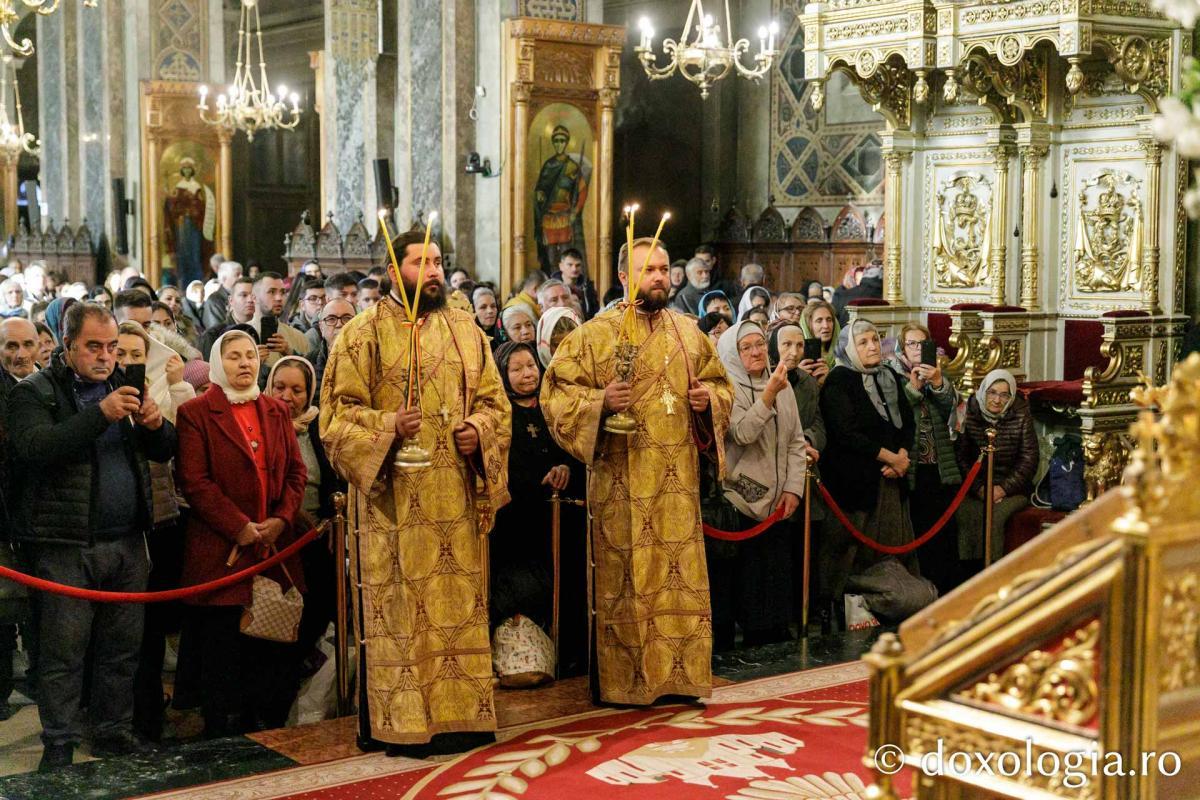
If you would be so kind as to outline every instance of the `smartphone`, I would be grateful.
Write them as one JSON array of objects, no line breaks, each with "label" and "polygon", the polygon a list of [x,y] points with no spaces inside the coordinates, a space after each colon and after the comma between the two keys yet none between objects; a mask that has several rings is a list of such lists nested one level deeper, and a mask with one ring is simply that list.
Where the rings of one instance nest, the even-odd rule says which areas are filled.
[{"label": "smartphone", "polygon": [[275,335],[278,331],[278,319],[272,315],[264,315],[261,319],[261,323],[260,344],[266,345],[271,337]]},{"label": "smartphone", "polygon": [[146,375],[146,369],[145,364],[130,364],[124,368],[125,378],[125,385],[135,388],[138,392],[139,402],[143,399],[145,387]]},{"label": "smartphone", "polygon": [[927,339],[921,342],[921,363],[928,366],[937,366],[937,344],[933,340]]},{"label": "smartphone", "polygon": [[813,361],[820,360],[822,355],[822,343],[820,339],[816,338],[806,338],[804,344],[803,359]]}]

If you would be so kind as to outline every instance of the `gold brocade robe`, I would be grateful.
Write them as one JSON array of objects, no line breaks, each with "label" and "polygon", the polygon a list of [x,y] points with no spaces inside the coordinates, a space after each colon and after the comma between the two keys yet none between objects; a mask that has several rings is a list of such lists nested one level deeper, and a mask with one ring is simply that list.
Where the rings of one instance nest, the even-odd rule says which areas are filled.
[{"label": "gold brocade robe", "polygon": [[[708,337],[689,318],[665,309],[652,319],[638,314],[635,341],[641,344],[630,381],[634,400],[630,409],[639,429],[629,436],[602,431],[604,387],[615,378],[615,351],[624,311],[618,309],[603,313],[570,334],[559,346],[544,379],[540,399],[551,433],[562,448],[589,466],[588,494],[594,582],[596,644],[601,700],[618,703],[648,704],[664,694],[707,696],[711,693],[711,613],[699,500],[699,454],[696,435],[720,467],[733,390]],[[711,404],[706,414],[693,415],[686,397],[692,375],[708,389]]]},{"label": "gold brocade robe", "polygon": [[[431,454],[433,465],[424,469],[398,470],[392,464],[396,447],[395,412],[405,406],[411,329],[398,302],[389,297],[347,324],[330,352],[323,380],[320,422],[321,437],[332,465],[350,484],[352,577],[360,567],[362,591],[353,593],[362,605],[366,647],[366,682],[372,737],[395,744],[422,744],[441,731],[495,731],[490,645],[482,536],[489,532],[495,510],[508,502],[507,473],[511,409],[486,339],[470,314],[446,307],[427,316],[420,328],[421,445]],[[458,455],[452,429],[464,420],[479,431],[479,451],[468,459]]]}]

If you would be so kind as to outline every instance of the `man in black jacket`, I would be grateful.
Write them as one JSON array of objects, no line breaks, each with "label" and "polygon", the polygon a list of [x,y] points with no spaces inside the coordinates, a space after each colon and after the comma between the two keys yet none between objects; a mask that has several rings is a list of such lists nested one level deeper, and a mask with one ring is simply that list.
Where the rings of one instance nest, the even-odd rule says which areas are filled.
[{"label": "man in black jacket", "polygon": [[[8,395],[9,448],[14,462],[13,537],[27,545],[35,574],[44,579],[83,588],[123,592],[144,592],[149,569],[144,538],[152,519],[148,460],[165,462],[175,454],[176,435],[151,398],[140,399],[138,389],[123,385],[123,374],[116,370],[117,324],[111,312],[96,303],[73,304],[65,317],[64,350],[50,367],[18,383]],[[91,753],[101,757],[146,751],[131,729],[133,680],[142,635],[143,611],[141,605],[94,603],[45,592],[40,598],[39,707],[45,747],[39,771],[69,765],[82,735],[78,721],[85,655],[91,645],[93,658],[90,709],[92,720]]]}]

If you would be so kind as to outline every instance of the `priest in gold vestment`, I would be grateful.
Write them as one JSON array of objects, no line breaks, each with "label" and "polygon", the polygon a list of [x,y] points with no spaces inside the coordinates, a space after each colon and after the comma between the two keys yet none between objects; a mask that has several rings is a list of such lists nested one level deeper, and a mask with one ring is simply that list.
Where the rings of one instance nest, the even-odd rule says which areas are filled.
[{"label": "priest in gold vestment", "polygon": [[[600,700],[611,703],[646,705],[665,695],[708,696],[711,692],[712,635],[708,581],[699,502],[699,458],[717,459],[719,469],[732,400],[732,388],[709,340],[692,320],[666,308],[669,287],[669,254],[659,246],[651,250],[651,239],[634,240],[632,260],[623,245],[617,268],[627,292],[631,282],[640,287],[627,336],[639,346],[628,382],[617,378],[617,346],[622,337],[624,307],[602,313],[572,333],[561,343],[546,373],[540,397],[550,431],[561,447],[589,467],[588,493],[593,573],[594,636]],[[605,418],[626,409],[637,420],[637,431],[627,435],[603,431]]]},{"label": "priest in gold vestment", "polygon": [[[396,292],[346,325],[330,353],[321,389],[321,437],[332,465],[349,482],[351,531],[352,578],[362,586],[356,594],[365,646],[365,681],[369,734],[360,725],[360,737],[389,744],[389,754],[408,754],[437,734],[495,731],[484,539],[496,510],[507,502],[507,460],[510,438],[510,406],[487,341],[469,313],[447,307],[440,251],[431,243],[418,308],[418,373],[409,404],[411,326]],[[394,240],[402,278],[410,297],[415,297],[422,250],[421,237],[403,233]],[[432,466],[405,470],[393,466],[395,452],[405,439],[413,439],[431,455]],[[485,736],[463,737],[474,747]]]}]

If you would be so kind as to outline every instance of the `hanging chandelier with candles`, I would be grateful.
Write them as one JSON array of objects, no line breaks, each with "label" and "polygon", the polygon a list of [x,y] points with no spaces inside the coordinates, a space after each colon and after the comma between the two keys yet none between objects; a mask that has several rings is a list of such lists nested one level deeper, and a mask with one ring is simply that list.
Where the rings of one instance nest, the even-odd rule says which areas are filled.
[{"label": "hanging chandelier with candles", "polygon": [[[285,86],[281,84],[274,93],[270,90],[262,44],[262,35],[257,0],[242,0],[238,36],[238,49],[234,80],[227,91],[218,95],[214,111],[207,103],[209,88],[205,85],[199,86],[200,101],[197,107],[204,122],[234,133],[241,130],[251,142],[258,131],[271,129],[292,130],[298,125],[301,113],[298,104],[299,96],[294,92],[289,95]],[[258,80],[254,76],[254,69],[250,63],[252,39],[256,40],[258,55]],[[249,32],[250,14],[253,13],[254,33]],[[291,103],[290,112],[285,104],[285,100]]]},{"label": "hanging chandelier with candles", "polygon": [[[5,53],[0,66],[0,155],[7,160],[15,160],[23,152],[37,157],[40,153],[40,143],[35,135],[24,130],[22,111],[16,74],[11,55]],[[16,121],[15,126],[10,120],[8,109],[8,78],[10,69],[12,73],[13,95],[15,99]]]},{"label": "hanging chandelier with candles", "polygon": [[[10,26],[21,21],[21,16],[17,10],[16,0],[0,0],[0,31],[7,46],[16,54],[27,57],[33,54],[34,50],[32,41],[27,37],[18,42],[13,37]],[[52,14],[58,9],[61,0],[20,0],[24,5],[40,15],[45,16]],[[83,0],[83,6],[95,9],[98,0]]]},{"label": "hanging chandelier with candles", "polygon": [[754,67],[745,67],[741,61],[741,55],[749,50],[750,44],[747,39],[733,40],[729,0],[724,0],[724,42],[721,27],[710,14],[706,14],[701,0],[693,0],[678,41],[671,39],[663,40],[663,52],[670,60],[664,67],[656,66],[657,58],[653,51],[654,30],[649,20],[644,17],[639,21],[640,43],[634,50],[650,80],[661,80],[669,77],[678,71],[688,80],[700,87],[702,100],[708,97],[710,87],[733,71],[747,79],[758,80],[770,71],[778,52],[775,45],[779,28],[775,21],[759,29],[759,52],[754,57]]}]

